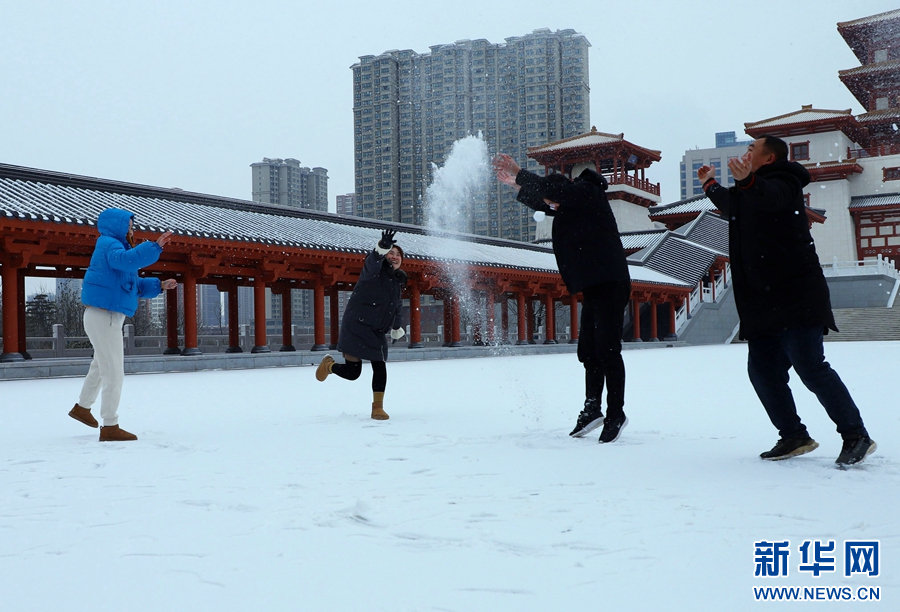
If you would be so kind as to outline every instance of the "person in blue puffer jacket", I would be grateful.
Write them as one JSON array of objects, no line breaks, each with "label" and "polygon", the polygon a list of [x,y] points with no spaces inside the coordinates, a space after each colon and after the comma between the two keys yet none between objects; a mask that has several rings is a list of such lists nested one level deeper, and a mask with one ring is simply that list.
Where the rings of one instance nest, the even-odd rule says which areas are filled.
[{"label": "person in blue puffer jacket", "polygon": [[100,234],[82,284],[82,301],[87,307],[84,314],[84,327],[94,349],[94,355],[78,401],[68,415],[91,427],[98,428],[98,422],[91,414],[91,408],[102,390],[100,441],[123,441],[136,440],[137,436],[119,428],[117,412],[124,378],[124,348],[122,338],[122,329],[126,316],[133,316],[137,309],[139,298],[154,298],[163,290],[176,288],[177,282],[173,279],[140,278],[137,271],[156,262],[172,236],[171,230],[164,233],[156,240],[135,244],[133,229],[134,214],[124,210],[111,208],[101,212],[96,223]]}]

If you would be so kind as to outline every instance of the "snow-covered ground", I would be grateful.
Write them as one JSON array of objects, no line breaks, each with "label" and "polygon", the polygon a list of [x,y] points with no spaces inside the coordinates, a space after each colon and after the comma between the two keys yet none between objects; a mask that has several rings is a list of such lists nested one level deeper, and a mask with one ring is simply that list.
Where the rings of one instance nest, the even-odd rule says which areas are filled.
[{"label": "snow-covered ground", "polygon": [[[783,462],[763,462],[757,457],[778,439],[746,378],[745,345],[626,351],[628,427],[616,444],[598,445],[596,434],[576,441],[567,437],[582,403],[583,372],[574,355],[490,358],[389,364],[386,423],[369,420],[370,367],[355,384],[332,377],[318,384],[311,368],[127,376],[120,417],[122,426],[140,436],[136,443],[97,443],[97,433],[66,416],[80,389],[81,379],[1,382],[0,391],[5,426],[0,432],[0,611],[340,610],[541,611],[568,610],[758,610],[767,606],[754,600],[753,586],[876,586],[881,602],[846,601],[815,606],[816,610],[897,610],[900,549],[898,463],[900,343],[828,343],[826,353],[851,390],[879,448],[864,464],[842,471],[833,466],[842,442],[814,396],[792,380],[801,414],[821,447],[813,454]],[[844,540],[880,541],[880,576],[842,576]],[[755,542],[791,540],[787,579],[755,577]],[[799,570],[801,542],[836,540],[836,571],[817,577]]]}]

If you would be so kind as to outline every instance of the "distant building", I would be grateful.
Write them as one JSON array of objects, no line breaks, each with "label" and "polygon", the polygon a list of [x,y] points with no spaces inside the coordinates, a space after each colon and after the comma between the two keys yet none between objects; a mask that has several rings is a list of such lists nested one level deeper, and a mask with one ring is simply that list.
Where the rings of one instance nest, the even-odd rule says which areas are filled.
[{"label": "distant building", "polygon": [[[424,224],[424,200],[435,166],[443,165],[455,140],[481,133],[491,153],[505,151],[531,170],[540,166],[527,157],[528,148],[584,133],[589,129],[590,99],[587,38],[573,30],[540,29],[523,36],[507,38],[504,44],[495,44],[483,39],[431,46],[431,52],[420,54],[411,50],[387,51],[380,55],[365,55],[353,66],[355,187],[358,216],[420,225]],[[484,213],[474,216],[472,231],[477,234],[527,241],[534,240],[535,224],[530,211],[515,201],[515,193],[491,180]]]},{"label": "distant building", "polygon": [[327,169],[319,167],[311,168],[301,166],[297,159],[263,158],[263,161],[251,164],[252,174],[252,200],[256,202],[323,211],[328,211]]},{"label": "distant building", "polygon": [[697,178],[697,170],[705,165],[715,165],[718,182],[728,187],[734,185],[734,180],[727,166],[728,159],[741,156],[745,153],[751,140],[738,141],[735,131],[716,133],[715,138],[716,144],[715,148],[690,150],[686,151],[680,164],[681,199],[686,199],[694,196],[703,194],[702,186]]},{"label": "distant building", "polygon": [[350,194],[340,195],[336,195],[336,213],[344,215],[357,215],[356,205],[357,201],[355,192]]}]

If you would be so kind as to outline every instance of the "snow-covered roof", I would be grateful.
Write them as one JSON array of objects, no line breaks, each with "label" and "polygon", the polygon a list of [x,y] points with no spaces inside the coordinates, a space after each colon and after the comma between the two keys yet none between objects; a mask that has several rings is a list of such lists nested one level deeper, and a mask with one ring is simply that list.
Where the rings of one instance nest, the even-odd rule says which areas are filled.
[{"label": "snow-covered roof", "polygon": [[[262,205],[258,203],[180,191],[57,174],[36,170],[0,165],[0,217],[39,220],[55,223],[93,226],[99,213],[112,206],[134,212],[136,229],[146,231],[172,230],[178,235],[306,249],[367,254],[386,226],[398,229],[397,238],[408,258],[461,263],[491,267],[558,272],[552,248],[507,240],[463,234],[428,235],[421,227],[284,207]],[[680,281],[633,266],[631,273],[634,281],[681,285]],[[10,174],[30,176],[36,180],[13,179]],[[41,182],[38,177],[44,173],[51,182]]]},{"label": "snow-covered roof", "polygon": [[648,212],[653,217],[659,217],[671,215],[676,215],[688,213],[697,213],[705,211],[712,211],[717,210],[711,200],[706,195],[699,195],[687,199],[664,205],[649,207]]},{"label": "snow-covered roof", "polygon": [[624,133],[616,135],[593,131],[588,133],[572,137],[544,145],[529,147],[529,152],[547,152],[573,148],[584,147],[606,144],[623,141]]},{"label": "snow-covered roof", "polygon": [[706,275],[711,265],[721,254],[714,250],[691,241],[670,231],[658,243],[630,256],[629,263],[639,264],[646,269],[654,270],[662,274],[676,278],[689,286],[693,286]]},{"label": "snow-covered roof", "polygon": [[664,229],[656,229],[652,230],[646,230],[622,233],[621,238],[623,246],[626,251],[633,251],[645,248],[659,241],[663,235],[668,231]]},{"label": "snow-covered roof", "polygon": [[697,218],[673,231],[676,233],[693,242],[711,249],[722,255],[727,255],[729,251],[728,244],[728,222],[716,212],[704,210]]},{"label": "snow-covered roof", "polygon": [[838,71],[839,77],[848,77],[886,72],[894,74],[900,69],[900,59],[886,61],[866,64],[853,68]]},{"label": "snow-covered roof", "polygon": [[880,207],[896,207],[900,206],[900,193],[889,193],[891,194],[856,196],[851,198],[849,209],[869,208]]},{"label": "snow-covered roof", "polygon": [[841,111],[837,110],[833,110],[815,109],[810,106],[803,106],[800,110],[756,122],[745,123],[745,129],[749,130],[794,124],[824,121],[848,117],[852,117],[851,109]]},{"label": "snow-covered roof", "polygon": [[897,19],[900,19],[900,9],[896,9],[882,13],[845,22],[841,22],[837,24],[838,29],[866,25]]},{"label": "snow-covered roof", "polygon": [[859,123],[875,122],[879,122],[887,120],[900,118],[900,109],[896,108],[889,108],[880,110],[872,111],[861,114],[856,117]]}]

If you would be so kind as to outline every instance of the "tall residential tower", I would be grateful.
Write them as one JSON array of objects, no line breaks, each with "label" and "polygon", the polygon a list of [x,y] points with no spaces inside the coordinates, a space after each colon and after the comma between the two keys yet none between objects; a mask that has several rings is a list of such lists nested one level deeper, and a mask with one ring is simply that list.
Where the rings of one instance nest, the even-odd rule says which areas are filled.
[{"label": "tall residential tower", "polygon": [[[481,132],[492,154],[502,150],[530,169],[539,169],[538,163],[525,157],[527,149],[588,131],[590,113],[588,61],[589,41],[573,30],[540,29],[524,36],[507,38],[505,43],[494,44],[484,39],[432,46],[429,53],[420,54],[410,50],[387,51],[378,56],[360,56],[360,62],[353,65],[356,215],[373,218],[420,225],[424,223],[424,198],[435,166],[443,165],[455,141]],[[527,241],[534,240],[535,224],[528,209],[515,202],[515,193],[491,182],[484,214],[473,219],[471,230],[476,234]]]},{"label": "tall residential tower", "polygon": [[328,211],[328,202],[327,185],[328,177],[326,168],[317,167],[313,168],[301,167],[299,161],[295,159],[263,158],[263,161],[251,164],[252,172],[252,200],[257,202],[324,211]]}]

